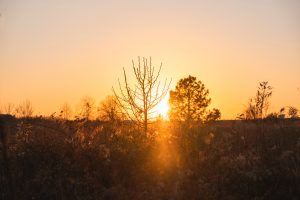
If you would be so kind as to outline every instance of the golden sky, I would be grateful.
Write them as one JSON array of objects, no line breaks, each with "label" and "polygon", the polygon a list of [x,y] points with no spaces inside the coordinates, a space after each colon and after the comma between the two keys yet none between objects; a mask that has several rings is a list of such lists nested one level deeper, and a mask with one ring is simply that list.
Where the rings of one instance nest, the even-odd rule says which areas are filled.
[{"label": "golden sky", "polygon": [[153,64],[157,66],[163,62],[162,77],[172,78],[171,90],[175,87],[177,81],[189,75],[195,76],[204,83],[210,91],[212,106],[221,109],[223,119],[235,118],[245,107],[250,97],[254,96],[259,81],[267,80],[274,88],[274,94],[271,100],[271,111],[277,111],[284,106],[295,106],[300,108],[300,94],[297,90],[300,86],[300,1],[296,0],[227,0],[194,1],[154,0],[150,1],[136,0],[105,1],[87,0],[0,0],[0,104],[11,102],[15,104],[27,99],[32,101],[37,114],[48,114],[57,111],[65,101],[75,106],[83,96],[88,95],[99,101],[111,93],[112,86],[117,86],[117,77],[122,78],[123,66],[130,74],[132,58],[136,60],[138,56],[152,57]]}]

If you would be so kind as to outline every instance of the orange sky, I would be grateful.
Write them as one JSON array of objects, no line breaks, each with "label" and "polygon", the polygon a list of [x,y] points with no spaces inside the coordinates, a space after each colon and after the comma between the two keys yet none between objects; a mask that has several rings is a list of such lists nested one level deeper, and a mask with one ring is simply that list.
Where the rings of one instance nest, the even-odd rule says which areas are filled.
[{"label": "orange sky", "polygon": [[221,109],[223,119],[235,118],[244,108],[249,98],[254,96],[259,81],[267,80],[274,88],[274,94],[271,101],[271,111],[277,111],[283,106],[296,106],[300,109],[300,94],[297,90],[300,85],[300,0],[260,0],[244,1],[240,0],[216,1],[170,1],[144,1],[140,0],[116,1],[75,0],[71,1],[55,0],[48,1],[32,0],[0,0],[0,105],[9,102],[17,104],[25,99],[31,99],[37,114],[48,114],[57,111],[64,102],[69,102],[74,108],[82,96],[89,95],[99,101],[111,93],[111,87],[117,85],[117,77],[122,78],[122,66],[131,71],[131,59],[135,59],[139,56],[152,56],[153,64],[157,66],[163,61],[162,77],[173,78],[171,89],[175,87],[177,81],[190,74],[202,81],[210,91],[212,106]]}]

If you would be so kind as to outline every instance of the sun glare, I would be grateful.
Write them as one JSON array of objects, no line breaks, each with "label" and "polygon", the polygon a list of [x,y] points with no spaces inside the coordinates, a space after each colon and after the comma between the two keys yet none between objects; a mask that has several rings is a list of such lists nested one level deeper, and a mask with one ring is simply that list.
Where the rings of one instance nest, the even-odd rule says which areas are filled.
[{"label": "sun glare", "polygon": [[164,119],[168,119],[168,114],[169,108],[168,99],[166,99],[168,98],[164,99],[161,103],[157,105],[157,107],[155,108],[157,116],[161,115],[163,118]]}]

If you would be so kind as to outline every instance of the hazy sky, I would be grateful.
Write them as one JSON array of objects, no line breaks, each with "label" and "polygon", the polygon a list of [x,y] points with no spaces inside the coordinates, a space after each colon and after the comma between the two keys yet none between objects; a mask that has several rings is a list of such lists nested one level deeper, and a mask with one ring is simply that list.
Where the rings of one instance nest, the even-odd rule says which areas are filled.
[{"label": "hazy sky", "polygon": [[210,91],[212,106],[220,109],[225,119],[234,117],[244,109],[250,97],[254,96],[259,81],[267,80],[275,88],[270,108],[276,112],[283,106],[291,105],[300,107],[300,94],[297,90],[300,85],[300,0],[211,0],[207,1],[193,0],[172,1],[154,0],[149,1],[137,0],[117,1],[83,0],[0,0],[0,104],[11,102],[17,104],[25,99],[31,100],[38,114],[47,114],[57,111],[64,102],[68,102],[74,107],[84,95],[89,95],[99,101],[111,92],[111,86],[117,86],[117,77],[122,78],[122,66],[130,72],[132,59],[136,60],[137,56],[152,56],[153,64],[157,66],[163,62],[162,77],[168,77],[173,79],[171,90],[178,80],[190,74],[202,81]]}]

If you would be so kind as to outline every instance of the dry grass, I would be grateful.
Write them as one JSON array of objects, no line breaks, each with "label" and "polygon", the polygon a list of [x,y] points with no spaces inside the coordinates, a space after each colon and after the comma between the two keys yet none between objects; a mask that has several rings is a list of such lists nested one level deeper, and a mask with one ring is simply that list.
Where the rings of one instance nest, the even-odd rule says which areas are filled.
[{"label": "dry grass", "polygon": [[[129,123],[103,123],[95,121],[69,121],[39,118],[32,119],[18,119],[1,122],[8,134],[7,140],[9,171],[13,183],[9,184],[9,175],[4,167],[5,161],[1,155],[0,160],[0,199],[140,199],[297,199],[300,195],[300,120],[260,121],[222,121],[207,125],[188,127],[181,125],[160,122],[152,125],[147,135],[144,134]],[[4,149],[3,143],[0,149],[2,153]]]}]

